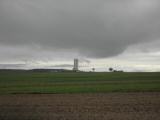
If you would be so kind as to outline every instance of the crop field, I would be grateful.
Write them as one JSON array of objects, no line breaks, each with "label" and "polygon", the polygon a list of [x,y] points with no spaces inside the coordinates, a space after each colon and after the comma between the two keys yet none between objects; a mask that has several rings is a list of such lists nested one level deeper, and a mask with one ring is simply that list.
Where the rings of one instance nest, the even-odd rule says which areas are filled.
[{"label": "crop field", "polygon": [[43,72],[23,71],[0,71],[0,94],[8,94],[29,93],[80,93],[96,93],[117,92],[149,92],[160,91],[160,73],[126,73],[120,72],[111,73],[85,72],[76,72],[78,73],[70,72]]},{"label": "crop field", "polygon": [[22,71],[0,71],[0,120],[159,120],[160,110],[160,73],[122,73],[118,72],[112,73],[82,72],[63,72],[59,73],[53,72],[44,72]]}]

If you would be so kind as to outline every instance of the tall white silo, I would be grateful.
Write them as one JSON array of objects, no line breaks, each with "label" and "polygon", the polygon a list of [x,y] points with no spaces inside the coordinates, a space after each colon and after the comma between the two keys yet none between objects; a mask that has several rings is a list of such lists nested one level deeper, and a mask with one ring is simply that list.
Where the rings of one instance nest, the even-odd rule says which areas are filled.
[{"label": "tall white silo", "polygon": [[73,69],[74,71],[78,71],[78,59],[74,59],[74,65]]}]

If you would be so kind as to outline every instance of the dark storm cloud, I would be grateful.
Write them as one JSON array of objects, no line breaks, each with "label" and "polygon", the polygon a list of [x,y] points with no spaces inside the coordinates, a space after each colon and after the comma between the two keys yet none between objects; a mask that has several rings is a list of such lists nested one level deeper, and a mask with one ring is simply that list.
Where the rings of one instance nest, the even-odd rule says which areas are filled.
[{"label": "dark storm cloud", "polygon": [[104,57],[113,56],[119,54],[125,50],[128,46],[139,43],[146,42],[150,42],[155,40],[159,40],[160,36],[160,13],[159,15],[160,7],[160,0],[44,0],[0,0],[0,44],[12,46],[29,46],[34,49],[34,46],[38,46],[42,50],[72,50],[80,53],[83,55],[91,57]]}]

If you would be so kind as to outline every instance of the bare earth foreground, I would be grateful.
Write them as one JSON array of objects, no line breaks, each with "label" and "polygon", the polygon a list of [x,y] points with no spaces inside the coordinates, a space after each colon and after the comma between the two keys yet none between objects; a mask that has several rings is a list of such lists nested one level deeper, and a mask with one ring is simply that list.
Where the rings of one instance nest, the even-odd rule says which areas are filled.
[{"label": "bare earth foreground", "polygon": [[160,120],[160,92],[145,92],[143,93],[107,93],[101,94],[103,93],[97,94],[25,94],[5,95],[0,95],[0,120]]}]

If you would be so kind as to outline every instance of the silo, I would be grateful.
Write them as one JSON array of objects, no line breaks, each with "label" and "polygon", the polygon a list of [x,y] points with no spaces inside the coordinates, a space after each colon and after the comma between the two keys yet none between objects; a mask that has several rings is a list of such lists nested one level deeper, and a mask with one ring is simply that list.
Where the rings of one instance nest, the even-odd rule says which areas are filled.
[{"label": "silo", "polygon": [[74,71],[78,71],[78,59],[74,59],[74,65],[73,69]]}]

